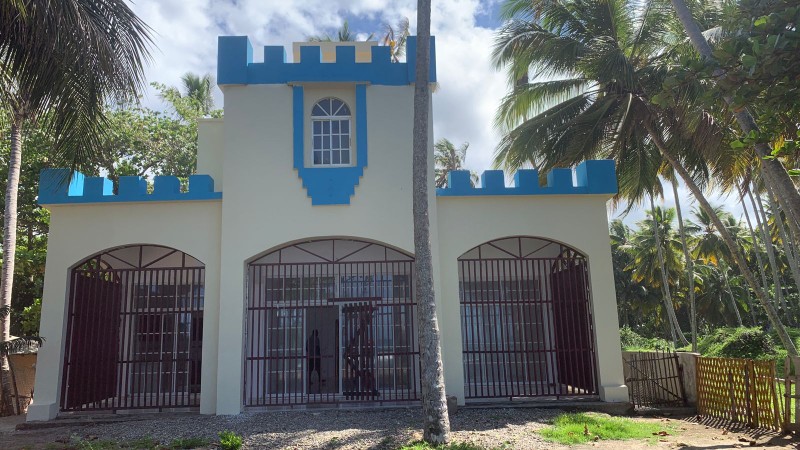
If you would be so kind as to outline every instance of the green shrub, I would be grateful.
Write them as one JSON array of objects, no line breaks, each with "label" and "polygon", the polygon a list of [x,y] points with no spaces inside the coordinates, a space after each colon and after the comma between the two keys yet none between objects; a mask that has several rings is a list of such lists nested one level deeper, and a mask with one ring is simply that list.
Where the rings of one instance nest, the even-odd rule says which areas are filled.
[{"label": "green shrub", "polygon": [[622,349],[627,351],[644,350],[661,350],[671,348],[671,346],[669,342],[663,339],[657,338],[649,338],[642,336],[629,327],[625,326],[620,329],[620,337]]},{"label": "green shrub", "polygon": [[220,447],[224,450],[238,450],[242,447],[243,443],[243,437],[231,431],[224,431],[219,433],[220,443]]},{"label": "green shrub", "polygon": [[732,334],[725,339],[719,348],[716,356],[739,358],[762,359],[777,356],[776,347],[770,335],[758,328],[737,328]]}]

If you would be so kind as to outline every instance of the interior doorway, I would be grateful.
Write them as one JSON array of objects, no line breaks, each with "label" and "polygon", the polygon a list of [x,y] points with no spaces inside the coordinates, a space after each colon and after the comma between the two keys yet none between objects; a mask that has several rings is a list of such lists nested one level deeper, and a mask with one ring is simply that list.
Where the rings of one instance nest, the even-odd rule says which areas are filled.
[{"label": "interior doorway", "polygon": [[339,346],[339,310],[337,306],[309,307],[307,316],[306,331],[306,352],[308,356],[306,381],[308,395],[321,394],[334,394],[339,392],[339,357],[340,353]]}]

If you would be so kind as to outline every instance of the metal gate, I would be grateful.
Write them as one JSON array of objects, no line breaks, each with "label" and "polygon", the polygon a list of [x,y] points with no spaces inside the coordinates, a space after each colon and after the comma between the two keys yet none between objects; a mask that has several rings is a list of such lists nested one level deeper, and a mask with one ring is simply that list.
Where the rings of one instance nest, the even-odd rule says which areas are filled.
[{"label": "metal gate", "polygon": [[625,381],[628,387],[630,400],[634,407],[655,407],[686,406],[687,402],[682,373],[682,368],[678,360],[678,356],[673,352],[652,351],[654,352],[625,352],[623,356]]},{"label": "metal gate", "polygon": [[183,408],[199,406],[204,288],[204,265],[181,251],[161,246],[138,245],[113,249],[97,255],[79,264],[71,271],[65,353],[60,406],[62,411]]},{"label": "metal gate", "polygon": [[528,237],[511,237],[488,242],[472,249],[459,258],[459,272],[465,394],[466,399],[495,398],[593,396],[598,395],[593,323],[591,311],[587,264],[585,258],[575,250],[553,241]]},{"label": "metal gate", "polygon": [[415,304],[412,287],[414,260],[412,256],[377,243],[348,239],[322,239],[293,244],[261,256],[249,263],[248,272],[243,403],[249,407],[303,405],[307,404],[364,402],[389,403],[419,400],[419,356],[415,331]]}]

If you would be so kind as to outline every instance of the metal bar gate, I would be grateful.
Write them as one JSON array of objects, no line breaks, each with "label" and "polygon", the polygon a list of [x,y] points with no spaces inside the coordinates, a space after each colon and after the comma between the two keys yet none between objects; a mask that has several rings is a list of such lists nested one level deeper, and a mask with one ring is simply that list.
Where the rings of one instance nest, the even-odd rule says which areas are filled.
[{"label": "metal bar gate", "polygon": [[536,238],[516,237],[489,242],[464,254],[459,260],[461,319],[466,399],[537,397],[593,396],[598,394],[594,338],[586,260],[574,250],[554,242]]},{"label": "metal bar gate", "polygon": [[[202,340],[204,267],[185,263],[188,256],[178,252],[177,256],[183,264],[167,267],[157,264],[146,268],[138,263],[120,263],[107,254],[100,255],[73,269],[71,274],[67,324],[67,333],[60,407],[62,411],[118,410],[127,409],[167,409],[199,406]],[[114,262],[127,268],[113,268]],[[158,249],[165,254],[163,247],[145,246]]]},{"label": "metal bar gate", "polygon": [[248,267],[248,299],[246,313],[245,361],[243,403],[248,407],[370,402],[389,403],[415,401],[419,399],[419,354],[416,340],[415,319],[416,307],[413,295],[413,257],[375,243],[341,239],[327,239],[287,246],[252,261]]}]

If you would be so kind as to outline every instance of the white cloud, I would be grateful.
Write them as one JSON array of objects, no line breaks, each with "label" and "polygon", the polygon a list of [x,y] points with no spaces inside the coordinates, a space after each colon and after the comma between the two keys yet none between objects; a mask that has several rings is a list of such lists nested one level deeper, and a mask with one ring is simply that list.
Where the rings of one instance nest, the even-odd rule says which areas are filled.
[{"label": "white cloud", "polygon": [[[373,24],[374,30],[355,30],[361,32],[379,31],[382,23],[395,23],[402,17],[408,17],[414,31],[416,20],[416,0],[389,1],[369,0],[243,0],[228,2],[208,0],[140,0],[132,5],[137,14],[154,29],[156,49],[153,53],[153,62],[148,71],[148,80],[177,86],[181,75],[189,71],[199,73],[215,73],[217,37],[221,35],[248,35],[256,48],[265,45],[283,45],[288,48],[293,41],[303,40],[306,36],[334,31],[347,18]],[[434,95],[434,131],[436,138],[445,137],[457,143],[467,142],[471,144],[466,164],[470,169],[480,171],[489,167],[498,136],[491,126],[495,109],[505,90],[505,77],[491,68],[490,57],[493,31],[476,25],[475,15],[485,14],[492,2],[475,0],[445,0],[436,2],[432,11],[432,32],[437,38],[437,68],[439,89]],[[151,89],[144,100],[153,107],[159,107],[159,101]]]}]

